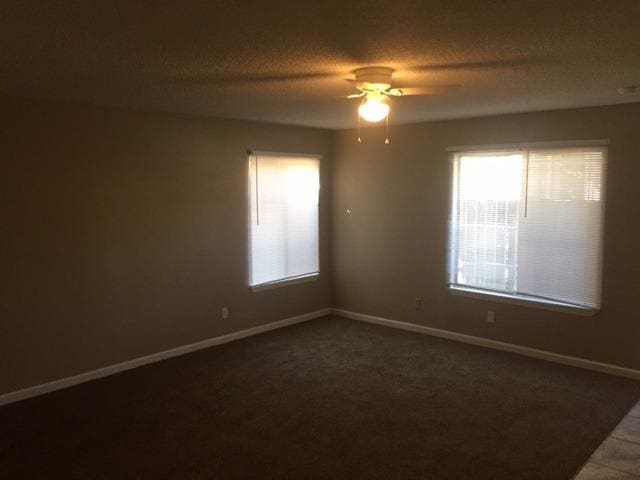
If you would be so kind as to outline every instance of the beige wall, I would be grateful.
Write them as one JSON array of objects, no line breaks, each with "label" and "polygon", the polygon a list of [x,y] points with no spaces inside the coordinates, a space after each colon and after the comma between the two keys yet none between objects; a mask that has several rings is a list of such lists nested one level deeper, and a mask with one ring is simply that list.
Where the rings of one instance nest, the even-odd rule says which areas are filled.
[{"label": "beige wall", "polygon": [[[358,145],[354,131],[336,132],[333,177],[333,244],[332,248],[336,295],[335,303],[338,308],[400,320],[640,369],[640,135],[640,103],[621,106],[503,116],[391,127],[392,145],[384,146],[381,128],[363,131],[364,144]],[[447,146],[610,138],[605,234],[602,313],[593,317],[585,317],[449,295],[446,286],[447,220],[451,181]],[[484,321],[488,309],[496,311],[496,324],[488,324]],[[423,299],[423,310],[414,310],[414,298]]]},{"label": "beige wall", "polygon": [[[330,133],[320,130],[122,110],[40,104],[22,105],[4,99],[0,124],[0,266],[0,394],[275,320],[326,307],[331,303],[331,281],[329,269]],[[321,280],[252,294],[246,284],[247,192],[246,148],[322,154],[321,231]],[[221,320],[221,307],[230,307],[230,319]]]},{"label": "beige wall", "polygon": [[[43,104],[22,104],[4,99],[0,133],[0,266],[0,394],[328,306],[432,326],[640,369],[640,257],[636,252],[640,238],[640,104],[569,111],[536,113],[392,127],[392,144],[384,147],[381,129],[365,130],[365,144],[356,144],[354,131],[339,132],[125,110]],[[451,296],[445,286],[446,235],[450,180],[446,146],[592,138],[611,138],[604,261],[603,313],[591,318]],[[246,148],[322,154],[321,231],[321,280],[252,294],[246,287],[247,253]],[[483,321],[487,309],[496,310],[496,324]],[[230,307],[230,319],[221,320],[221,306]],[[414,298],[423,299],[423,310],[414,310]]]}]

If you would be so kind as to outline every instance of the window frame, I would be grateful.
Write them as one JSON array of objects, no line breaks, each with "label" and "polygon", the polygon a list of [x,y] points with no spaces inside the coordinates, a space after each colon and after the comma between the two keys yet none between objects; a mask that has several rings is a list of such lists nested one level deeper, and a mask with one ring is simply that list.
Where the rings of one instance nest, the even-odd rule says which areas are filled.
[{"label": "window frame", "polygon": [[[522,143],[512,144],[475,145],[447,147],[446,150],[449,154],[450,169],[450,182],[448,222],[446,273],[446,284],[449,293],[453,295],[494,302],[510,304],[584,316],[592,316],[602,312],[602,302],[599,308],[578,305],[541,297],[498,290],[486,289],[452,283],[452,273],[455,267],[453,263],[457,257],[457,252],[453,251],[453,242],[455,234],[455,216],[456,201],[455,194],[457,190],[457,168],[456,155],[467,152],[489,152],[527,150],[532,149],[586,147],[593,146],[608,147],[610,143],[609,139],[555,141]],[[603,216],[600,231],[601,249],[604,249],[604,223],[606,215],[606,171],[605,174],[605,181],[602,187],[602,204]],[[603,283],[604,269],[600,269],[600,282]],[[607,153],[607,166],[609,161]]]},{"label": "window frame", "polygon": [[[247,223],[247,257],[246,283],[251,292],[258,292],[296,284],[311,282],[318,280],[321,275],[321,252],[322,236],[320,231],[321,223],[322,162],[323,156],[319,154],[283,152],[247,149],[246,153],[247,177],[247,200],[248,200],[246,213]],[[253,285],[251,284],[252,270],[251,231],[252,225],[252,207],[256,199],[252,198],[251,183],[251,178],[252,172],[251,163],[253,158],[258,156],[273,157],[286,157],[318,159],[318,165],[318,267],[317,271],[295,276],[278,279]]]}]

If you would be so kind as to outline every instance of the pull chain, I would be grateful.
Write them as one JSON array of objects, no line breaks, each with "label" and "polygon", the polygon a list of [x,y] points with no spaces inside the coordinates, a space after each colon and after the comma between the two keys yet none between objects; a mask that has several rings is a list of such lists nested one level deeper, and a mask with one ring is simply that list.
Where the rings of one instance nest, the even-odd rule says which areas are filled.
[{"label": "pull chain", "polygon": [[390,143],[389,136],[389,114],[387,114],[386,119],[386,132],[385,145],[387,145]]},{"label": "pull chain", "polygon": [[357,139],[358,143],[362,143],[361,134],[361,119],[358,111],[356,110],[357,115],[358,127],[358,135]]},{"label": "pull chain", "polygon": [[527,150],[526,153],[526,159],[525,182],[525,197],[524,214],[524,218],[527,218],[528,212],[528,205],[529,183],[529,150]]}]

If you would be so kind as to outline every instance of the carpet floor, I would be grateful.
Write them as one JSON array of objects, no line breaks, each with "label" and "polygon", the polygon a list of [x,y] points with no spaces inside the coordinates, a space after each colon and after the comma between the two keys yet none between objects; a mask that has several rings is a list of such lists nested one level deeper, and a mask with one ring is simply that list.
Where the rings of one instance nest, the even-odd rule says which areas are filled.
[{"label": "carpet floor", "polygon": [[629,380],[379,326],[333,317],[327,317],[216,347],[0,408],[0,477],[4,479],[341,479],[569,480],[640,396],[640,384]]}]

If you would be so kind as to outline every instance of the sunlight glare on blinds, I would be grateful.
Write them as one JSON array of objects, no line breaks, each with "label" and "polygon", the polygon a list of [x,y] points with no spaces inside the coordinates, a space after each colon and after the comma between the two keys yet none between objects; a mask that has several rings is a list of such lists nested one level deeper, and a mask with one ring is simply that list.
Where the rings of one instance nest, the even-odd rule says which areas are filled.
[{"label": "sunlight glare on blinds", "polygon": [[479,154],[472,153],[461,155],[457,158],[457,217],[455,234],[457,258],[457,272],[453,283],[503,291],[516,291],[516,257],[518,213],[521,196],[522,156],[520,152],[506,152],[486,152]]},{"label": "sunlight glare on blinds", "polygon": [[250,285],[254,286],[319,272],[318,207],[319,181],[319,159],[310,157],[257,155],[250,157],[249,179],[250,189],[250,248],[251,254]]}]

